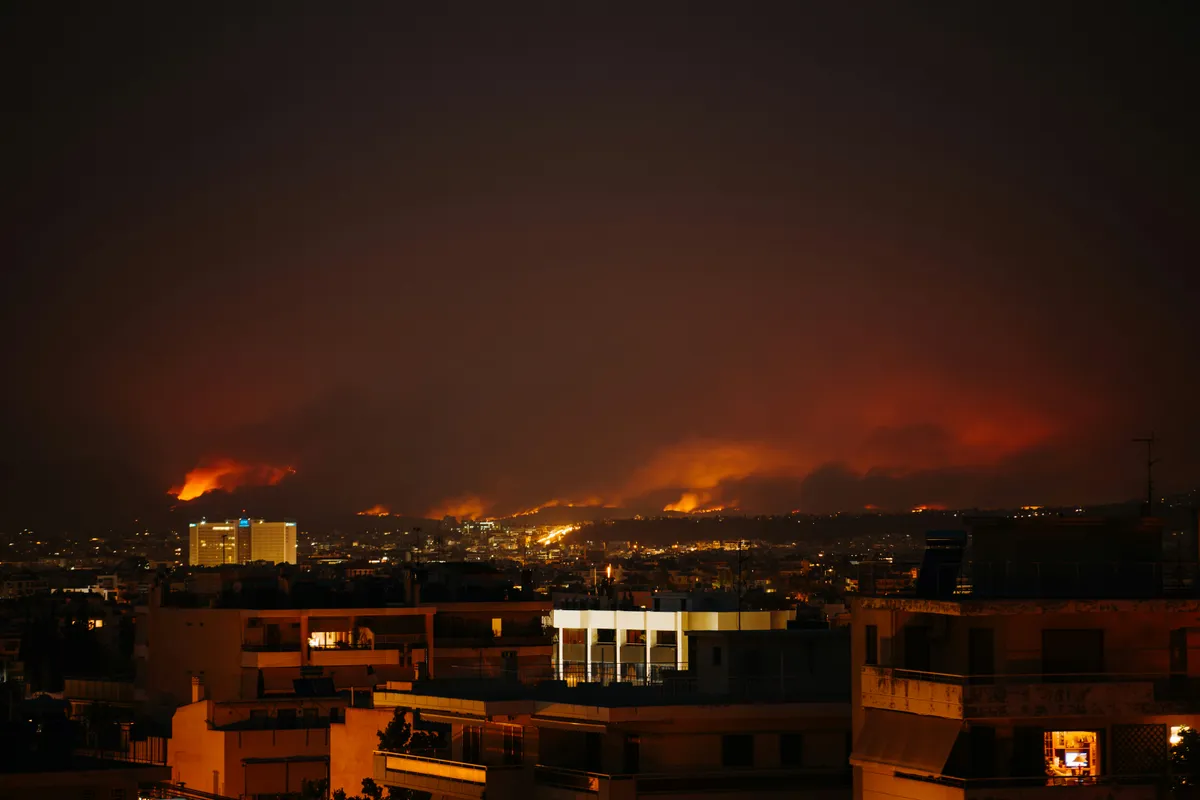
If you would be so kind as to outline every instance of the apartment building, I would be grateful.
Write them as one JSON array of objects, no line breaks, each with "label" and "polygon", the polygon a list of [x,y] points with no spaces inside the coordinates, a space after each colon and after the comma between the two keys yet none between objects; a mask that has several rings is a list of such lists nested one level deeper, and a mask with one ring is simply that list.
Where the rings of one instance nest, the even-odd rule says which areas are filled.
[{"label": "apartment building", "polygon": [[[403,788],[448,798],[525,797],[538,799],[671,797],[676,798],[756,797],[849,798],[848,640],[843,633],[825,631],[717,632],[698,635],[692,646],[694,670],[688,677],[657,685],[546,682],[535,686],[509,681],[436,681],[410,686],[393,684],[374,694],[375,709],[348,709],[345,724],[333,726],[331,788],[354,792],[368,776],[382,786]],[[438,746],[426,752],[384,752],[367,732],[378,731],[398,708],[417,727],[434,732]],[[748,654],[762,672],[748,675],[733,653]],[[830,671],[820,664],[840,660],[840,665]]]},{"label": "apartment building", "polygon": [[914,591],[907,595],[858,596],[852,602],[854,793],[857,800],[931,799],[1030,800],[1060,796],[1138,800],[1160,797],[1167,782],[1171,752],[1182,730],[1200,725],[1200,601],[1187,581],[1179,581],[1181,562],[1163,563],[1161,524],[1156,520],[1117,521],[1081,519],[975,522],[969,534],[932,534]]},{"label": "apartment building", "polygon": [[167,748],[171,782],[216,795],[239,798],[274,798],[301,793],[306,781],[322,781],[329,777],[330,745],[330,723],[343,719],[348,699],[334,694],[330,680],[309,680],[309,696],[297,694],[263,699],[216,702],[203,696],[203,685],[194,682],[195,701],[177,709],[172,720],[172,734]]},{"label": "apartment building", "polygon": [[551,603],[546,599],[537,600],[484,602],[440,602],[435,605],[434,636],[437,645],[434,655],[434,675],[447,678],[484,677],[502,677],[526,681],[545,680],[553,677],[554,638],[550,623]]},{"label": "apartment building", "polygon": [[610,682],[655,683],[672,673],[685,670],[689,667],[688,636],[699,631],[782,630],[795,618],[795,611],[753,611],[736,609],[736,600],[730,593],[663,593],[652,596],[650,609],[624,608],[622,604],[601,599],[569,599],[555,602],[551,622],[556,637],[555,666],[556,678],[570,682]]},{"label": "apartment building", "polygon": [[369,688],[387,680],[411,680],[419,674],[430,674],[434,609],[401,607],[312,609],[186,608],[153,604],[140,610],[134,654],[138,700],[142,707],[166,715],[190,701],[193,677],[203,681],[208,699],[219,702],[241,700],[291,693],[296,679],[318,676],[330,678],[337,689]]}]

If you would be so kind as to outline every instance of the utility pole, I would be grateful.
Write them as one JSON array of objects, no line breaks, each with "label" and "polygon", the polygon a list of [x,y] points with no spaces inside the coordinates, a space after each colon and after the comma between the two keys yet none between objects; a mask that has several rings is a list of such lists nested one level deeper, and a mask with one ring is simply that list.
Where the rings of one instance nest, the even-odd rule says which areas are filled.
[{"label": "utility pole", "polygon": [[1153,515],[1154,495],[1153,472],[1153,467],[1159,460],[1154,458],[1154,445],[1157,439],[1152,431],[1149,437],[1134,438],[1133,442],[1146,444],[1147,452],[1146,468],[1147,482],[1147,499],[1145,515],[1148,517]]}]

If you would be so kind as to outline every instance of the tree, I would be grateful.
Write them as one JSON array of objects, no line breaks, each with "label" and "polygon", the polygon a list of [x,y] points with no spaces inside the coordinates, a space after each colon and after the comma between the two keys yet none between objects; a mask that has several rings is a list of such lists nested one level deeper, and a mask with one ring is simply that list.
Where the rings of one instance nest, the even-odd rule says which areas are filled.
[{"label": "tree", "polygon": [[381,750],[400,753],[417,754],[427,753],[436,750],[441,741],[436,731],[414,729],[408,721],[409,709],[396,708],[392,718],[383,731],[377,732]]},{"label": "tree", "polygon": [[[301,800],[324,800],[328,795],[329,783],[328,779],[321,779],[317,780],[304,780],[302,783]],[[342,795],[344,798],[344,791]]]},{"label": "tree", "polygon": [[1179,733],[1180,741],[1171,747],[1171,765],[1173,780],[1173,789],[1176,796],[1194,796],[1197,778],[1200,774],[1200,731],[1185,727]]}]

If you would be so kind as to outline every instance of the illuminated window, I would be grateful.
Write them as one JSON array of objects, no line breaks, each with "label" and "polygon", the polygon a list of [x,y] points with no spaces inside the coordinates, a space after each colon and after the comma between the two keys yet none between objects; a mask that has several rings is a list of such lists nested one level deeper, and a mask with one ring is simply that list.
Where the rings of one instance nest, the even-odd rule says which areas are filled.
[{"label": "illuminated window", "polygon": [[502,636],[502,629],[503,627],[501,618],[493,618],[491,622],[492,634],[493,636],[498,638]]},{"label": "illuminated window", "polygon": [[582,645],[586,644],[586,629],[562,629],[563,645]]},{"label": "illuminated window", "polygon": [[1170,727],[1169,743],[1172,747],[1181,744],[1183,734],[1191,730],[1188,726],[1179,725]]},{"label": "illuminated window", "polygon": [[1100,756],[1097,731],[1047,731],[1044,735],[1045,773],[1052,778],[1051,783],[1066,782],[1080,778],[1098,776],[1100,772]]}]

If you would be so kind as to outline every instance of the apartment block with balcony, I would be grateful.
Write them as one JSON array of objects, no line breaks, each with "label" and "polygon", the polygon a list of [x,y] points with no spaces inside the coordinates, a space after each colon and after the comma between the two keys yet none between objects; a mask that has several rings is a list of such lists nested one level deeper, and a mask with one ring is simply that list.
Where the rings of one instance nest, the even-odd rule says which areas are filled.
[{"label": "apartment block with balcony", "polygon": [[652,609],[621,608],[617,604],[580,602],[556,603],[551,622],[556,637],[555,666],[556,678],[570,682],[600,682],[659,683],[666,677],[687,669],[689,665],[688,636],[693,632],[727,630],[783,630],[795,616],[795,611],[741,611],[708,602],[708,610],[699,610],[701,597],[710,602],[712,593],[670,593],[652,598]]},{"label": "apartment block with balcony", "polygon": [[435,674],[444,678],[489,677],[528,681],[546,680],[553,677],[554,638],[549,623],[551,605],[548,599],[492,602],[444,602],[436,604],[434,620],[434,637],[437,644],[434,667]]},{"label": "apartment block with balcony", "polygon": [[434,608],[283,609],[193,608],[153,605],[141,609],[134,655],[141,704],[167,714],[190,700],[192,678],[201,678],[209,698],[218,701],[247,700],[271,695],[292,693],[294,680],[319,675],[332,679],[337,689],[369,688],[388,680],[412,680],[426,668],[432,641]]},{"label": "apartment block with balcony", "polygon": [[1200,726],[1200,599],[1174,577],[1178,565],[1161,562],[1161,526],[1154,520],[1127,521],[1068,519],[1045,522],[983,521],[973,524],[970,533],[931,535],[915,591],[908,595],[859,596],[852,600],[853,705],[855,797],[1023,800],[1061,796],[1139,800],[1159,797],[1169,778],[1171,749],[1184,729]]},{"label": "apartment block with balcony", "polygon": [[343,720],[348,698],[330,694],[332,687],[327,680],[314,682],[319,694],[322,683],[326,693],[322,696],[294,696],[218,702],[204,697],[200,682],[194,683],[195,701],[175,710],[167,755],[172,783],[225,797],[270,798],[300,795],[306,781],[321,781],[329,777],[330,743],[330,723]]},{"label": "apartment block with balcony", "polygon": [[[675,798],[757,797],[848,798],[850,793],[847,637],[825,631],[705,633],[693,644],[697,659],[688,678],[657,685],[546,682],[536,685],[499,681],[436,681],[410,686],[391,686],[374,694],[375,709],[348,709],[346,727],[371,730],[398,708],[416,727],[434,731],[437,747],[429,752],[390,752],[373,747],[361,736],[340,740],[364,752],[343,755],[336,730],[332,787],[354,791],[366,776],[383,786],[403,788],[448,798],[527,797],[542,800],[668,796]],[[828,670],[809,654],[830,655],[830,648],[843,650],[837,670]],[[763,674],[745,675],[740,669],[748,663]],[[337,766],[353,762],[363,775]],[[739,653],[758,653],[744,662],[733,657]],[[793,634],[809,634],[811,648]]]}]

